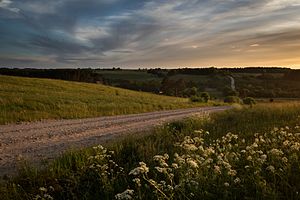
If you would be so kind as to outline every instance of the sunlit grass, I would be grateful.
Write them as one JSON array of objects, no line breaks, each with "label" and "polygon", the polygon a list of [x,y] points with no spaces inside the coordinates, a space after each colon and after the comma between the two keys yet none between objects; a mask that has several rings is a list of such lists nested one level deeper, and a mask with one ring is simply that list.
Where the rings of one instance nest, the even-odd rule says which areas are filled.
[{"label": "sunlit grass", "polygon": [[32,121],[44,119],[61,119],[82,118],[109,115],[129,114],[153,111],[171,109],[192,107],[205,105],[209,104],[190,103],[188,99],[162,96],[143,92],[138,92],[96,84],[81,83],[47,79],[25,78],[5,76],[0,76],[0,124],[28,121]]}]

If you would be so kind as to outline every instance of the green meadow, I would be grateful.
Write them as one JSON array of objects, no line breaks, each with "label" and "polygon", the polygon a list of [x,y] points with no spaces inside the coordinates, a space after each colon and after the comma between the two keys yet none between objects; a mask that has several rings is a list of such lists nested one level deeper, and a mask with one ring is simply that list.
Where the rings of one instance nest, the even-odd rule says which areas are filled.
[{"label": "green meadow", "polygon": [[300,128],[299,124],[300,114],[300,103],[271,103],[256,105],[252,107],[237,107],[231,110],[214,114],[206,118],[194,118],[166,124],[145,136],[133,136],[116,142],[79,151],[72,151],[62,156],[42,169],[38,169],[26,166],[14,177],[3,182],[0,191],[4,199],[188,199],[299,199],[300,177]]},{"label": "green meadow", "polygon": [[184,98],[169,97],[165,96],[116,88],[99,84],[93,84],[56,80],[32,78],[25,78],[0,75],[0,124],[14,123],[26,121],[34,121],[44,119],[65,119],[80,118],[137,113],[162,110],[184,108],[207,105],[209,104],[191,103],[188,99]]}]

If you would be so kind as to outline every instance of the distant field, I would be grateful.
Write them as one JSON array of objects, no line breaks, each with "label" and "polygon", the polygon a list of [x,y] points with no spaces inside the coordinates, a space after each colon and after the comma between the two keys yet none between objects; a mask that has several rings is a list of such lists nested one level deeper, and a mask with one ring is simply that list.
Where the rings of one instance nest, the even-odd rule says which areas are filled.
[{"label": "distant field", "polygon": [[192,107],[204,105],[199,103],[190,103],[188,99],[163,96],[111,87],[98,84],[93,84],[55,80],[46,79],[28,78],[5,76],[0,76],[0,124],[12,123],[24,121],[32,121],[44,119],[80,118],[110,115],[127,114],[161,110]]}]

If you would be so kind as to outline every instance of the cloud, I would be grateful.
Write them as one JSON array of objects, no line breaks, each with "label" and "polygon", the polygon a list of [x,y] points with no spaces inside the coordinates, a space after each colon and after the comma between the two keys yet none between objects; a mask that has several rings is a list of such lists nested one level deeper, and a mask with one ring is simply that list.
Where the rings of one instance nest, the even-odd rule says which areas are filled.
[{"label": "cloud", "polygon": [[14,7],[10,7],[13,2],[10,0],[0,0],[0,7],[1,9],[5,9],[10,11],[13,12],[17,12],[15,13],[19,12],[20,9]]},{"label": "cloud", "polygon": [[[232,60],[237,60],[242,63],[249,63],[255,56],[260,57],[261,51],[265,51],[272,55],[284,54],[287,60],[294,60],[295,55],[284,52],[280,49],[295,50],[299,47],[300,13],[300,6],[297,0],[196,0],[178,1],[180,0],[152,1],[126,0],[88,0],[84,1],[78,0],[44,1],[36,0],[1,0],[0,5],[0,16],[5,16],[3,9],[18,8],[18,18],[7,21],[7,18],[0,18],[0,42],[4,44],[0,48],[0,52],[8,54],[15,51],[44,57],[45,63],[49,62],[46,58],[50,57],[60,66],[66,65],[97,66],[101,65],[108,66],[115,65],[128,66],[149,65],[154,67],[160,65],[170,66],[193,65],[206,65],[237,64]],[[0,64],[5,63],[0,60]]]}]

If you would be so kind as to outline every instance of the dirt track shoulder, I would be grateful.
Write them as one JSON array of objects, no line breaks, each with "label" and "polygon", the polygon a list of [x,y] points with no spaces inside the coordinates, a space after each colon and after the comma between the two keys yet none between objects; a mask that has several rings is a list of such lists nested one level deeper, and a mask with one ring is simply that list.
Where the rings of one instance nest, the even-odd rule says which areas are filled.
[{"label": "dirt track shoulder", "polygon": [[82,148],[108,141],[125,134],[143,132],[163,123],[177,120],[197,114],[203,115],[213,112],[225,111],[231,107],[225,106],[219,107],[208,107],[184,109],[137,114],[116,116],[69,120],[51,120],[40,122],[6,125],[0,125],[0,175],[9,174],[16,170],[19,160],[27,160],[31,162],[38,162],[44,159],[51,159],[71,148]]}]

